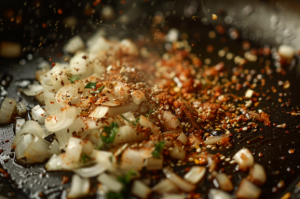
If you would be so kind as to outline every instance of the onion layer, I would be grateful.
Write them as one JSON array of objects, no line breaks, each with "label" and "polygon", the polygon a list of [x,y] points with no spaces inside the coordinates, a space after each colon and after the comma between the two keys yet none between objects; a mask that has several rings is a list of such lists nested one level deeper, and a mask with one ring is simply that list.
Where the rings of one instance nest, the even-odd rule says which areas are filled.
[{"label": "onion layer", "polygon": [[14,111],[16,106],[16,100],[11,98],[5,98],[1,106],[0,113],[0,125],[3,125],[9,123],[9,122]]},{"label": "onion layer", "polygon": [[81,178],[77,175],[73,175],[72,179],[71,186],[70,190],[67,195],[68,198],[77,198],[84,197],[88,195],[90,190],[90,183],[88,179],[85,179]]},{"label": "onion layer", "polygon": [[252,154],[248,149],[244,148],[240,150],[233,156],[233,158],[239,165],[239,169],[244,170],[248,169],[248,168],[253,166],[254,164],[254,159]]},{"label": "onion layer", "polygon": [[185,174],[184,179],[193,184],[197,184],[204,176],[206,171],[206,168],[201,166],[193,166],[188,173]]},{"label": "onion layer", "polygon": [[188,192],[189,192],[195,189],[196,187],[196,186],[187,182],[180,177],[174,173],[169,169],[168,168],[164,168],[163,171],[167,178],[171,180],[175,185],[183,191]]}]

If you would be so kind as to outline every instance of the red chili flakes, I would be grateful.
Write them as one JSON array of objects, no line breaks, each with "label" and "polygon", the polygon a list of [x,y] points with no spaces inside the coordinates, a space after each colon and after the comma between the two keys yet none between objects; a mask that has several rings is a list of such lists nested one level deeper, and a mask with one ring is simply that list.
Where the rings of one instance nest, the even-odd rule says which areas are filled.
[{"label": "red chili flakes", "polygon": [[85,54],[82,58],[86,60],[87,58],[87,56]]},{"label": "red chili flakes", "polygon": [[285,156],[279,158],[282,160],[285,160]]},{"label": "red chili flakes", "polygon": [[206,49],[208,53],[212,53],[214,51],[214,47],[212,45],[208,45]]},{"label": "red chili flakes", "polygon": [[45,28],[47,28],[47,25],[44,23],[42,23],[42,27]]},{"label": "red chili flakes", "polygon": [[263,156],[263,153],[259,153],[258,156],[261,157]]},{"label": "red chili flakes", "polygon": [[69,177],[67,176],[63,176],[62,179],[62,184],[65,184],[69,182]]},{"label": "red chili flakes", "polygon": [[63,14],[63,11],[60,9],[58,9],[58,14]]},{"label": "red chili flakes", "polygon": [[4,169],[0,168],[0,173],[4,176],[2,177],[8,178],[9,176],[9,175]]},{"label": "red chili flakes", "polygon": [[57,64],[54,63],[52,63],[52,67],[53,67]]},{"label": "red chili flakes", "polygon": [[289,149],[288,152],[290,154],[292,154],[296,151],[293,149]]}]

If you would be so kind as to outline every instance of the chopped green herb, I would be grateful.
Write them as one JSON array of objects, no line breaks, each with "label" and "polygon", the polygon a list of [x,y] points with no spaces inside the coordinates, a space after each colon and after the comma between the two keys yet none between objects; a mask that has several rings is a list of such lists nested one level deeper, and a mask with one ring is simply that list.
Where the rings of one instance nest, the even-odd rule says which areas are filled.
[{"label": "chopped green herb", "polygon": [[106,126],[102,127],[104,128],[104,133],[105,131],[106,135],[101,134],[101,138],[105,144],[109,144],[113,143],[115,137],[118,131],[118,127],[117,123],[113,122],[112,122],[110,126]]},{"label": "chopped green herb", "polygon": [[122,193],[118,193],[110,191],[106,194],[106,198],[109,199],[124,199],[123,194]]},{"label": "chopped green herb", "polygon": [[155,144],[155,148],[153,152],[152,151],[152,156],[155,158],[161,158],[159,156],[161,152],[162,151],[165,144],[165,143],[166,142],[162,141],[157,144]]},{"label": "chopped green herb", "polygon": [[70,77],[70,81],[72,85],[75,81],[80,80],[80,78],[76,75],[74,75]]},{"label": "chopped green herb", "polygon": [[132,122],[129,120],[124,116],[123,115],[122,113],[121,116],[124,120],[125,120],[131,124],[135,126],[138,124],[140,118],[138,117],[135,122]]},{"label": "chopped green herb", "polygon": [[150,117],[149,116],[153,111],[153,109],[151,109],[147,115],[146,113],[146,118]]},{"label": "chopped green herb", "polygon": [[180,122],[181,119],[178,117],[177,118]]},{"label": "chopped green herb", "polygon": [[101,86],[101,87],[96,90],[97,91],[91,92],[89,93],[93,93],[96,94],[101,92],[101,91],[104,87],[105,86]]},{"label": "chopped green herb", "polygon": [[88,83],[85,87],[85,88],[89,88],[94,89],[96,88],[96,83],[92,82]]},{"label": "chopped green herb", "polygon": [[85,154],[82,154],[81,158],[81,162],[84,164],[86,161],[92,159],[90,157]]},{"label": "chopped green herb", "polygon": [[129,184],[131,180],[131,176],[133,176],[137,174],[133,171],[132,170],[128,171],[128,173],[123,177],[118,177],[118,181],[120,181],[124,186],[125,187]]}]

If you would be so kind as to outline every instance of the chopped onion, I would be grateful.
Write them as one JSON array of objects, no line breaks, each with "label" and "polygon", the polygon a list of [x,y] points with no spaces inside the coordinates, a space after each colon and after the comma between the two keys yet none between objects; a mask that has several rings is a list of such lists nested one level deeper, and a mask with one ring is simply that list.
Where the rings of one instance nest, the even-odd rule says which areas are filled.
[{"label": "chopped onion", "polygon": [[3,102],[2,103],[0,111],[0,125],[8,124],[11,118],[16,106],[16,100],[11,98],[5,98]]},{"label": "chopped onion", "polygon": [[72,137],[70,137],[66,150],[66,161],[70,162],[71,163],[75,162],[75,163],[80,161],[83,146],[82,145],[82,140],[78,138]]},{"label": "chopped onion", "polygon": [[186,156],[186,151],[180,147],[179,146],[175,146],[174,145],[173,150],[170,151],[170,157],[174,159],[184,160]]},{"label": "chopped onion", "polygon": [[122,106],[116,107],[110,107],[109,111],[108,112],[108,116],[113,116],[120,115],[127,112],[133,112],[137,110],[138,110],[139,106],[134,103],[130,103],[130,104]]},{"label": "chopped onion", "polygon": [[232,197],[227,193],[217,189],[210,189],[208,195],[209,199],[231,199]]},{"label": "chopped onion", "polygon": [[206,145],[216,144],[217,143],[223,141],[221,140],[230,136],[226,134],[225,134],[221,136],[213,136],[207,137],[206,141],[205,142]]},{"label": "chopped onion", "polygon": [[255,165],[251,168],[250,169],[249,176],[247,177],[248,179],[249,180],[255,184],[259,186],[264,184],[267,178],[265,171],[262,165],[258,164],[253,164]]},{"label": "chopped onion", "polygon": [[114,177],[105,173],[101,174],[101,175],[97,177],[98,182],[102,183],[103,184],[110,190],[114,192],[120,192],[123,188],[123,184],[121,183]]},{"label": "chopped onion", "polygon": [[93,154],[92,153],[94,149],[94,147],[91,141],[87,140],[85,140],[84,142],[83,140],[83,145],[82,152],[87,155]]},{"label": "chopped onion", "polygon": [[168,129],[174,129],[180,125],[180,122],[177,117],[173,115],[170,111],[164,111],[163,114],[163,118],[165,126]]},{"label": "chopped onion", "polygon": [[150,128],[151,132],[155,135],[158,135],[159,134],[159,130],[157,126],[156,126],[145,117],[146,116],[141,115],[139,120],[139,124],[142,126]]},{"label": "chopped onion", "polygon": [[285,45],[281,45],[278,50],[279,55],[280,55],[285,58],[288,59],[292,59],[294,57],[295,53],[295,49],[291,46]]},{"label": "chopped onion", "polygon": [[144,164],[144,160],[141,156],[141,153],[139,151],[129,148],[123,152],[121,160],[121,166],[120,164],[121,169],[128,170],[132,169],[134,170],[138,170],[138,171],[142,169]]},{"label": "chopped onion", "polygon": [[184,179],[189,182],[193,184],[197,184],[201,179],[203,179],[204,176],[206,171],[206,168],[201,166],[194,166],[190,168],[189,172],[185,174]]},{"label": "chopped onion", "polygon": [[233,156],[233,158],[239,165],[239,169],[244,170],[248,169],[248,168],[253,166],[254,164],[254,159],[252,154],[248,149],[244,148],[240,150]]},{"label": "chopped onion", "polygon": [[52,113],[56,113],[54,112],[62,108],[62,106],[56,101],[55,94],[47,91],[45,93],[44,91],[45,104],[45,108],[46,110],[49,115],[52,115]]},{"label": "chopped onion", "polygon": [[103,106],[99,106],[88,116],[90,117],[99,119],[104,117],[108,111],[110,109],[107,107]]},{"label": "chopped onion", "polygon": [[173,43],[174,42],[178,40],[179,35],[179,31],[177,29],[173,28],[171,28],[168,32],[166,36],[166,41]]},{"label": "chopped onion", "polygon": [[148,170],[157,170],[162,169],[163,165],[163,157],[159,158],[149,158],[145,161],[147,161],[146,168]]},{"label": "chopped onion", "polygon": [[181,133],[178,137],[177,140],[179,140],[181,143],[186,144],[188,140],[187,136],[182,132]]},{"label": "chopped onion", "polygon": [[114,145],[116,145],[129,142],[137,142],[142,140],[145,139],[144,134],[140,132],[136,132],[135,129],[130,126],[126,126],[128,125],[124,126],[120,126],[118,131],[113,142]]},{"label": "chopped onion", "polygon": [[163,171],[167,178],[171,180],[177,187],[183,191],[188,192],[190,192],[196,188],[196,186],[188,182],[187,182],[180,177],[169,169],[170,168],[164,168]]},{"label": "chopped onion", "polygon": [[165,196],[164,195],[163,199],[185,199],[186,198],[185,195],[181,194],[169,194]]},{"label": "chopped onion", "polygon": [[94,72],[99,75],[101,75],[106,72],[106,69],[102,62],[99,60],[93,60],[93,63],[92,63],[94,67]]},{"label": "chopped onion", "polygon": [[147,100],[144,93],[142,91],[138,90],[131,92],[132,99],[134,103],[138,105],[142,103],[142,102]]},{"label": "chopped onion", "polygon": [[103,173],[104,171],[105,173],[106,167],[100,164],[96,164],[94,165],[89,167],[79,168],[74,170],[75,173],[84,178],[89,178],[97,176]]},{"label": "chopped onion", "polygon": [[64,168],[64,164],[62,156],[63,155],[65,154],[61,154],[59,155],[53,154],[45,166],[45,167],[47,171],[51,171],[66,170],[66,168]]},{"label": "chopped onion", "polygon": [[40,106],[41,105],[36,105],[36,106],[32,108],[31,113],[32,119],[33,119],[39,123],[39,124],[43,124],[45,123],[45,119],[47,114],[46,113]]},{"label": "chopped onion", "polygon": [[168,193],[177,192],[178,188],[177,187],[172,181],[168,179],[163,179],[165,180],[162,180],[157,184],[153,187],[153,191],[158,192],[156,193],[161,194]]},{"label": "chopped onion", "polygon": [[[136,119],[132,112],[128,112],[121,114],[128,120],[132,122],[135,122],[136,120]],[[125,120],[125,123],[128,124],[130,123]]]},{"label": "chopped onion", "polygon": [[243,179],[239,185],[238,189],[236,193],[236,197],[239,198],[249,198],[254,199],[259,198],[260,194],[261,194],[261,190],[256,186],[249,181],[245,179]]},{"label": "chopped onion", "polygon": [[60,154],[61,152],[58,142],[54,139],[49,146],[48,152],[51,154]]},{"label": "chopped onion", "polygon": [[84,197],[88,195],[90,191],[90,183],[89,179],[80,178],[78,175],[73,175],[72,179],[71,186],[70,190],[67,195],[67,198],[77,198]]},{"label": "chopped onion", "polygon": [[163,133],[163,135],[167,135],[181,133],[182,131],[182,129],[179,129],[175,130],[170,130]]},{"label": "chopped onion", "polygon": [[77,51],[85,48],[85,45],[82,39],[79,35],[77,35],[69,39],[69,41],[64,45],[63,50],[65,50],[65,51],[73,54],[74,53]]},{"label": "chopped onion", "polygon": [[27,113],[27,110],[25,105],[24,102],[18,102],[16,105],[16,112],[19,117],[25,117]]},{"label": "chopped onion", "polygon": [[41,105],[45,105],[45,103],[44,92],[42,92],[34,96],[34,99]]},{"label": "chopped onion", "polygon": [[125,39],[123,40],[122,40],[120,44],[120,48],[124,54],[134,55],[138,55],[138,49],[136,45],[130,40],[129,39]]},{"label": "chopped onion", "polygon": [[114,43],[109,41],[105,38],[103,36],[99,36],[95,38],[89,41],[88,40],[89,51],[92,53],[96,53],[102,50],[109,50],[114,44]]},{"label": "chopped onion", "polygon": [[69,106],[71,102],[71,104],[76,104],[80,98],[81,93],[84,91],[84,85],[82,81],[76,81],[72,84],[69,84],[59,89],[55,96],[56,98],[57,103],[64,107],[65,106]]},{"label": "chopped onion", "polygon": [[114,170],[115,168],[115,159],[112,152],[108,152],[104,151],[94,150],[91,156],[90,157],[96,161],[98,163],[104,166],[109,170]]},{"label": "chopped onion", "polygon": [[216,181],[214,181],[218,187],[224,191],[232,191],[234,187],[231,181],[226,174],[222,173],[217,173],[216,177],[215,175]]},{"label": "chopped onion", "polygon": [[81,78],[85,78],[93,74],[93,69],[91,65],[89,63],[87,59],[87,54],[83,52],[76,54],[70,61],[70,68],[72,75],[77,75]]},{"label": "chopped onion", "polygon": [[90,132],[88,136],[88,138],[93,144],[95,148],[100,148],[98,147],[102,146],[103,142],[100,135],[100,131],[97,129],[88,130],[90,131]]},{"label": "chopped onion", "polygon": [[50,135],[54,133],[53,132],[48,131],[45,126],[46,125],[40,125],[40,126],[43,130],[43,134],[42,138],[45,138]]},{"label": "chopped onion", "polygon": [[20,118],[16,119],[15,129],[15,133],[18,133],[19,130],[21,130],[21,126],[27,121],[23,118]]},{"label": "chopped onion", "polygon": [[32,142],[34,137],[30,134],[25,134],[27,135],[22,135],[18,142],[16,144],[15,150],[16,158],[17,160],[25,157],[24,152],[27,148],[31,142]]},{"label": "chopped onion", "polygon": [[35,137],[34,139],[27,148],[24,152],[24,154],[28,161],[29,158],[33,164],[34,163],[43,162],[46,158],[50,157],[49,156],[48,150],[50,143],[45,140],[41,138]]},{"label": "chopped onion", "polygon": [[23,93],[28,96],[33,96],[37,95],[42,92],[43,92],[44,89],[42,85],[38,84],[31,84],[33,85],[29,85],[28,88],[24,89],[23,88]]},{"label": "chopped onion", "polygon": [[131,193],[136,196],[143,199],[149,198],[147,197],[150,195],[151,191],[151,189],[146,185],[142,182],[138,180],[134,180],[131,190]]},{"label": "chopped onion", "polygon": [[71,125],[76,118],[77,116],[76,108],[74,107],[66,107],[58,111],[52,116],[47,117],[45,121],[45,125],[47,129],[48,130],[52,132],[58,131],[62,129],[66,128]]}]

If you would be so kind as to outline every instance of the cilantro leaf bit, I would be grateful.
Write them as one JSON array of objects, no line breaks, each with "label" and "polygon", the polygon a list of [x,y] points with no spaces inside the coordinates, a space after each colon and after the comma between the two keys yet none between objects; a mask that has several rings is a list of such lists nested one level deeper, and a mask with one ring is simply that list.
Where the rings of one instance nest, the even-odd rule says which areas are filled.
[{"label": "cilantro leaf bit", "polygon": [[180,122],[181,119],[178,117],[177,118]]},{"label": "cilantro leaf bit", "polygon": [[85,87],[85,88],[89,88],[94,89],[96,88],[96,83],[95,82],[92,82],[88,83]]},{"label": "cilantro leaf bit", "polygon": [[96,92],[90,92],[96,94],[101,92],[104,87],[105,86],[102,86],[95,91]]},{"label": "cilantro leaf bit", "polygon": [[117,133],[119,128],[117,124],[118,123],[112,122],[110,126],[104,126],[104,132],[106,133],[101,133],[101,137],[102,141],[106,144],[110,144],[113,143],[115,137]]},{"label": "cilantro leaf bit", "polygon": [[87,161],[91,159],[90,157],[85,154],[82,154],[81,159],[81,161],[83,164]]},{"label": "cilantro leaf bit", "polygon": [[106,194],[106,198],[109,199],[124,199],[123,194],[122,193],[118,193],[111,191],[110,191]]},{"label": "cilantro leaf bit", "polygon": [[74,75],[70,77],[70,81],[72,85],[75,81],[80,80],[80,78],[76,75]]},{"label": "cilantro leaf bit", "polygon": [[154,111],[155,110],[151,109],[148,114],[144,115],[147,117],[145,118],[148,118],[150,114],[154,112]]},{"label": "cilantro leaf bit", "polygon": [[121,117],[125,120],[131,124],[135,126],[138,124],[140,118],[138,117],[135,122],[133,122],[129,120],[122,114],[121,113]]},{"label": "cilantro leaf bit", "polygon": [[155,144],[155,148],[153,152],[152,151],[152,156],[155,158],[161,158],[159,157],[161,152],[162,151],[165,144],[165,143],[166,142],[162,141],[157,144]]}]

